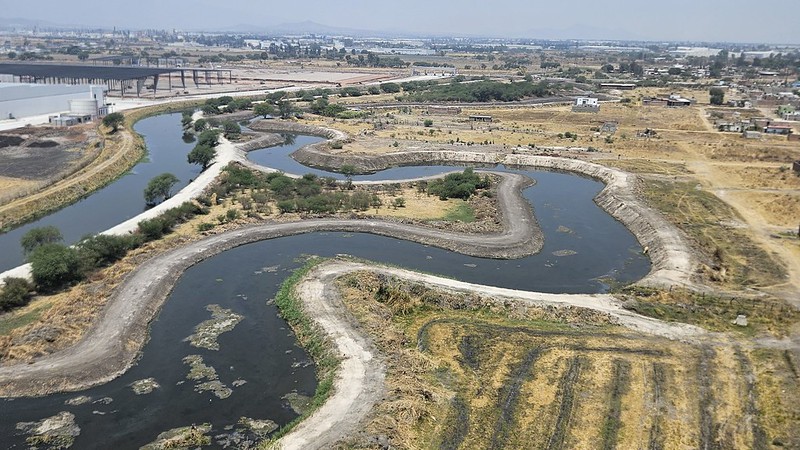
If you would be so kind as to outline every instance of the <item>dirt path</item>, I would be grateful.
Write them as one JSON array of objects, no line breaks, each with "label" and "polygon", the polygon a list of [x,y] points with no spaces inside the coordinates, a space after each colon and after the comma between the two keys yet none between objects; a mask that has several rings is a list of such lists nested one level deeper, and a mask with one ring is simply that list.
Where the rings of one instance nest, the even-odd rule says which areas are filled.
[{"label": "dirt path", "polygon": [[355,432],[374,405],[384,397],[385,364],[376,354],[375,347],[344,307],[333,284],[336,278],[355,271],[370,271],[407,280],[434,288],[450,291],[475,293],[504,302],[511,301],[540,306],[545,305],[568,306],[586,308],[606,313],[624,326],[645,333],[681,340],[696,339],[707,333],[700,328],[685,324],[668,323],[636,314],[624,309],[618,300],[609,295],[546,294],[478,285],[406,270],[338,260],[332,260],[315,268],[298,284],[296,292],[301,299],[305,309],[335,342],[342,357],[342,363],[335,380],[333,393],[323,406],[277,442],[273,447],[284,449],[313,449],[328,448],[343,438]]},{"label": "dirt path", "polygon": [[[778,227],[771,224],[746,201],[736,194],[743,192],[791,193],[796,195],[797,189],[743,189],[731,182],[729,174],[716,169],[720,167],[752,167],[753,163],[725,162],[714,162],[701,159],[692,162],[687,165],[696,175],[697,179],[701,181],[704,187],[732,207],[741,217],[751,232],[750,234],[759,245],[771,253],[776,254],[786,266],[788,278],[786,283],[771,287],[775,293],[796,307],[800,307],[800,252],[796,246],[787,245],[780,239],[770,237],[776,233],[786,231],[785,227]],[[759,163],[757,167],[781,167],[779,163]]]}]

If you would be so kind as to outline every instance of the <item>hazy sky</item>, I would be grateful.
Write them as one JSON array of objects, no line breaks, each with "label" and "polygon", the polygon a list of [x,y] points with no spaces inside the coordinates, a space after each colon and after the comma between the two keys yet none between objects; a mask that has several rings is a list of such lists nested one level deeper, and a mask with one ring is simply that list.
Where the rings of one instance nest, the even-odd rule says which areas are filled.
[{"label": "hazy sky", "polygon": [[750,0],[566,0],[545,2],[536,0],[420,0],[385,1],[349,0],[260,1],[254,0],[140,0],[136,2],[115,2],[91,0],[49,0],[27,1],[3,0],[0,17],[18,17],[70,24],[115,26],[121,28],[223,29],[243,24],[261,26],[307,21],[312,21],[327,25],[368,30],[406,31],[416,33],[510,37],[546,37],[608,39],[689,40],[788,43],[800,44],[800,0],[775,0],[763,3]]}]

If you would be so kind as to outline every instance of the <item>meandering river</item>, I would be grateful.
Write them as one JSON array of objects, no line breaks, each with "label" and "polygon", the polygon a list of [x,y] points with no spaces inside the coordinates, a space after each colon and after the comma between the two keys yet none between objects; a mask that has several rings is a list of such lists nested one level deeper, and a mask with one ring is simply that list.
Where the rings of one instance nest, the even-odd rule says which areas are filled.
[{"label": "meandering river", "polygon": [[[65,411],[74,415],[79,432],[73,448],[136,448],[154,440],[159,433],[172,428],[207,423],[213,425],[214,446],[252,437],[237,426],[240,417],[267,419],[283,426],[297,416],[288,399],[312,395],[316,387],[313,365],[271,303],[279,285],[309,254],[331,256],[344,253],[376,261],[449,276],[470,282],[518,289],[565,293],[603,292],[610,282],[630,283],[648,274],[650,263],[632,234],[591,200],[604,187],[600,182],[577,175],[533,170],[520,172],[535,178],[537,183],[523,192],[536,214],[545,238],[540,254],[516,260],[495,260],[469,257],[432,247],[395,239],[359,233],[315,233],[269,240],[234,248],[193,266],[181,277],[151,328],[151,337],[136,365],[115,381],[81,392],[0,401],[0,448],[25,448],[26,435],[17,424],[38,421]],[[139,164],[133,172],[97,193],[27,227],[53,224],[60,227],[69,242],[87,233],[100,231],[136,214],[144,208],[141,192],[150,177],[163,172],[173,172],[185,183],[198,173],[184,161],[190,146],[181,141],[180,115],[165,115],[142,120],[135,128],[145,136],[151,161]],[[197,326],[213,317],[208,305],[242,318],[232,329],[218,336],[218,350],[196,347],[186,340]],[[261,164],[295,173],[313,172],[325,176],[333,174],[306,168],[288,158],[288,153],[319,138],[297,136],[291,145],[252,152],[248,157]],[[354,179],[403,179],[440,173],[453,168],[440,166],[432,168],[404,167]],[[149,394],[136,394],[132,387],[136,381],[152,378],[159,385]],[[194,365],[199,379],[189,379],[192,354],[202,357],[203,366]],[[4,270],[18,264],[2,250]],[[0,249],[10,246],[11,232],[0,237]],[[86,402],[75,405],[78,396]]]}]

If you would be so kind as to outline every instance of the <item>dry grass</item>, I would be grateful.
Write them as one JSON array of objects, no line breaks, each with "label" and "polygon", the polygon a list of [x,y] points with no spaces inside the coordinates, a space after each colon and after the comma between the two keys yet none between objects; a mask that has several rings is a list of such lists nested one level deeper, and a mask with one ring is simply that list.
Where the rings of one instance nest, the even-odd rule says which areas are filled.
[{"label": "dry grass", "polygon": [[796,232],[800,219],[800,191],[796,192],[783,194],[778,193],[758,192],[729,192],[728,196],[738,196],[746,203],[769,224],[779,227],[785,227]]},{"label": "dry grass", "polygon": [[744,227],[741,216],[731,207],[712,194],[692,183],[646,180],[642,192],[646,200],[657,209],[663,212],[668,219],[688,234],[693,240],[694,247],[705,257],[707,263],[715,271],[710,278],[734,287],[751,286],[769,286],[785,282],[786,274],[784,266],[754,242]]},{"label": "dry grass", "polygon": [[30,190],[38,185],[37,181],[18,178],[0,177],[0,190],[3,194],[3,198],[17,198],[21,193],[30,192]]},{"label": "dry grass", "polygon": [[[800,404],[796,400],[800,381],[779,358],[761,356],[777,352],[762,350],[753,353],[721,335],[710,348],[637,334],[620,328],[605,326],[589,317],[570,318],[581,326],[568,326],[549,312],[509,310],[486,306],[483,300],[471,298],[466,309],[453,310],[440,305],[461,305],[456,295],[359,272],[341,279],[338,285],[346,303],[389,359],[389,395],[362,436],[346,441],[347,448],[369,448],[369,435],[386,435],[397,448],[530,448],[532,442],[543,448],[695,448],[709,445],[724,448],[754,448],[776,439],[791,447],[800,443]],[[385,416],[398,413],[389,406],[403,404],[423,413],[414,415],[414,423],[399,425]],[[433,362],[412,367],[399,363],[401,357]],[[791,391],[777,402],[772,401],[778,390]],[[417,305],[410,310],[396,307],[402,303]],[[419,396],[420,389],[432,394]]]}]

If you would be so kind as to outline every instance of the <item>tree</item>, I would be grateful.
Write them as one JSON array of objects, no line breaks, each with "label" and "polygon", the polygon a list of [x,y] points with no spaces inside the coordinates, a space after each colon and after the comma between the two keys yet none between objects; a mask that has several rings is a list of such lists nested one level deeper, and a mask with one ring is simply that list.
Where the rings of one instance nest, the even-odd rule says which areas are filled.
[{"label": "tree", "polygon": [[198,137],[198,145],[203,145],[211,147],[215,147],[218,143],[219,130],[208,129],[208,130],[202,131]]},{"label": "tree", "polygon": [[433,125],[433,121],[430,119],[426,119],[423,123],[424,127],[431,127]]},{"label": "tree", "polygon": [[99,267],[108,265],[124,257],[129,250],[139,245],[134,235],[126,235],[122,236],[99,234],[97,235],[83,238],[76,246],[84,270],[88,271]]},{"label": "tree", "polygon": [[24,253],[27,255],[31,254],[36,248],[42,245],[52,243],[57,243],[62,241],[63,237],[60,231],[55,226],[45,226],[31,229],[23,235],[20,242]]},{"label": "tree", "polygon": [[262,116],[264,119],[268,116],[273,116],[275,113],[275,108],[271,103],[266,102],[255,105],[254,110],[254,114]]},{"label": "tree", "polygon": [[216,150],[212,147],[202,144],[197,144],[187,156],[187,159],[190,164],[200,164],[204,171],[210,164],[216,156]]},{"label": "tree", "polygon": [[724,90],[718,87],[714,87],[709,90],[710,98],[710,103],[713,105],[722,105],[724,102]]},{"label": "tree", "polygon": [[52,243],[47,243],[36,248],[30,256],[31,270],[32,277],[37,286],[45,291],[52,291],[82,278],[80,270],[80,262],[77,250],[60,244]]},{"label": "tree", "polygon": [[241,127],[235,122],[231,120],[227,120],[222,123],[224,136],[229,139],[236,140],[240,136],[241,132]]},{"label": "tree", "polygon": [[171,188],[180,181],[176,176],[170,173],[163,173],[151,179],[144,190],[144,197],[147,205],[154,205],[159,198],[165,200],[171,196]]},{"label": "tree", "polygon": [[124,124],[124,117],[121,113],[117,112],[113,113],[107,115],[103,118],[102,123],[104,126],[112,128],[112,132],[117,132],[120,125]]},{"label": "tree", "polygon": [[383,83],[380,85],[380,89],[385,93],[397,93],[401,91],[401,88],[399,84],[395,83]]},{"label": "tree", "polygon": [[201,132],[205,130],[208,124],[208,123],[205,119],[201,118],[197,119],[194,123],[194,128],[195,132]]},{"label": "tree", "polygon": [[284,100],[284,101],[279,102],[278,106],[281,118],[283,119],[287,119],[291,117],[295,114],[295,108],[292,102]]}]

